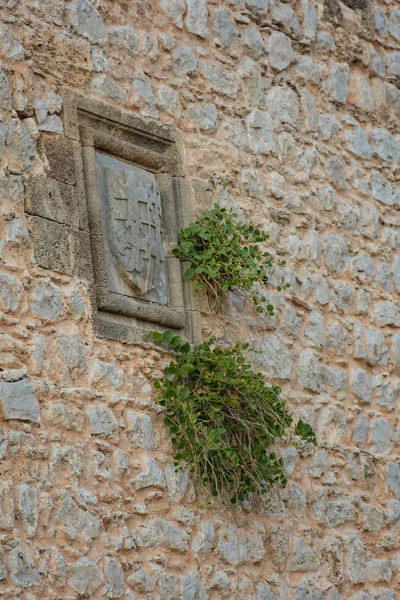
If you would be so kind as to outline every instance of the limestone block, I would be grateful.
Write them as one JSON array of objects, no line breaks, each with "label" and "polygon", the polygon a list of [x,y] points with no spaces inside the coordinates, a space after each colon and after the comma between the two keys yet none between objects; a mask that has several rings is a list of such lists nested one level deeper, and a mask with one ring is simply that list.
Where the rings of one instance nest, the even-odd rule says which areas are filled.
[{"label": "limestone block", "polygon": [[207,25],[208,15],[207,0],[186,0],[187,10],[185,20],[185,24],[189,32],[197,35],[202,38],[209,38],[209,30]]},{"label": "limestone block", "polygon": [[104,568],[106,579],[106,584],[102,591],[104,595],[110,598],[119,598],[123,596],[125,587],[125,581],[123,569],[121,563],[117,559],[110,557],[106,557],[104,563],[105,561],[105,568]]},{"label": "limestone block", "polygon": [[106,437],[113,436],[118,433],[118,422],[112,410],[102,404],[98,403],[94,405],[86,408],[86,414],[89,419],[90,428],[92,435],[98,435]]},{"label": "limestone block", "polygon": [[370,327],[367,330],[367,350],[368,362],[372,365],[379,364],[386,365],[388,361],[388,349],[387,344],[385,338],[383,334],[380,330]]},{"label": "limestone block", "polygon": [[281,32],[272,32],[269,38],[268,43],[269,62],[272,68],[278,71],[283,71],[294,61],[295,57],[290,38]]},{"label": "limestone block", "polygon": [[347,575],[351,583],[356,584],[360,584],[366,582],[365,567],[366,569],[365,558],[365,549],[362,540],[353,534],[348,540],[346,546],[346,559]]},{"label": "limestone block", "polygon": [[42,583],[42,578],[38,570],[35,566],[33,559],[27,548],[19,544],[18,544],[8,552],[7,559],[7,564],[11,580],[15,585],[24,588],[28,588]]},{"label": "limestone block", "polygon": [[142,448],[148,450],[152,450],[154,445],[154,436],[153,429],[150,417],[144,413],[139,413],[128,410],[125,415],[125,418],[127,426],[127,430],[130,434],[131,441],[136,448]]},{"label": "limestone block", "polygon": [[351,370],[351,389],[354,394],[359,398],[361,402],[369,404],[372,399],[372,383],[370,378],[365,370],[359,368]]},{"label": "limestone block", "polygon": [[104,44],[108,38],[107,30],[99,13],[93,4],[88,0],[75,0],[73,8],[73,12],[71,16],[72,24],[79,34],[89,39],[91,42],[99,44]]},{"label": "limestone block", "polygon": [[139,37],[137,33],[134,29],[129,23],[125,25],[115,26],[108,29],[109,41],[112,47],[128,51],[130,55],[134,57],[138,56],[140,49]]},{"label": "limestone block", "polygon": [[372,452],[383,453],[387,453],[391,451],[393,444],[393,430],[391,425],[388,420],[381,418],[371,420],[371,443],[375,445],[371,449]]},{"label": "limestone block", "polygon": [[94,594],[103,582],[104,578],[103,574],[98,568],[95,563],[85,557],[83,557],[70,565],[69,570],[68,585],[72,587],[79,595],[90,597],[90,595]]},{"label": "limestone block", "polygon": [[14,494],[12,482],[7,480],[3,478],[0,482],[0,530],[11,530],[14,526],[15,519],[14,506]]},{"label": "limestone block", "polygon": [[164,547],[177,552],[184,552],[188,550],[188,534],[167,520],[157,518],[155,519],[150,519],[146,525],[136,530],[134,537],[135,542],[139,548],[153,548]]},{"label": "limestone block", "polygon": [[139,473],[131,482],[137,491],[138,490],[149,487],[165,488],[165,479],[164,474],[162,470],[157,464],[154,459],[148,459],[148,470],[144,472]]},{"label": "limestone block", "polygon": [[58,349],[65,363],[73,374],[81,374],[86,368],[86,359],[82,339],[79,335],[65,336],[66,335],[58,337],[57,341]]},{"label": "limestone block", "polygon": [[62,309],[62,304],[63,298],[61,290],[59,288],[48,281],[42,281],[36,287],[33,294],[33,301],[31,305],[32,310],[35,314],[44,319],[53,320],[58,318]]},{"label": "limestone block", "polygon": [[216,124],[217,118],[217,110],[214,104],[209,103],[197,104],[199,103],[188,104],[187,113],[188,117],[196,123],[200,129],[207,131],[214,128]]},{"label": "limestone block", "polygon": [[291,572],[311,572],[316,571],[319,565],[319,562],[317,554],[314,549],[308,546],[303,537],[298,537],[293,541],[288,570]]},{"label": "limestone block", "polygon": [[214,543],[215,536],[215,532],[214,527],[211,521],[203,521],[200,526],[199,531],[195,535],[192,540],[191,548],[195,553],[204,554],[208,554],[212,551]]},{"label": "limestone block", "polygon": [[24,289],[20,281],[12,275],[2,272],[4,273],[0,273],[0,298],[2,310],[6,312],[15,312],[19,307],[24,295]]},{"label": "limestone block", "polygon": [[180,77],[192,74],[197,70],[197,60],[195,52],[188,46],[180,45],[173,49],[172,56],[172,69],[175,75]]},{"label": "limestone block", "polygon": [[186,9],[185,0],[161,0],[161,6],[166,15],[167,15],[180,30],[183,26],[183,16]]},{"label": "limestone block", "polygon": [[210,86],[211,90],[223,96],[226,96],[230,98],[235,98],[238,92],[239,86],[237,78],[234,74],[219,66],[211,63],[203,63],[203,70]]},{"label": "limestone block", "polygon": [[344,190],[348,189],[348,185],[345,172],[344,165],[341,159],[337,156],[334,156],[327,159],[325,165],[328,176],[333,186],[338,190]]},{"label": "limestone block", "polygon": [[386,583],[390,583],[392,576],[392,571],[390,565],[390,561],[387,559],[373,559],[368,561],[366,565],[367,573],[367,578],[369,582],[376,583],[384,582]]},{"label": "limestone block", "polygon": [[18,486],[18,507],[23,527],[28,537],[32,537],[36,530],[38,522],[39,513],[38,500],[38,496],[36,488],[27,484],[23,483]]},{"label": "limestone block", "polygon": [[37,400],[35,391],[31,383],[28,379],[21,379],[18,381],[10,382],[0,381],[0,400],[2,407],[5,420],[13,419],[40,423],[40,408]]},{"label": "limestone block", "polygon": [[214,10],[213,29],[214,33],[216,34],[224,45],[230,49],[236,48],[240,34],[232,15],[232,13],[227,9],[223,8]]}]

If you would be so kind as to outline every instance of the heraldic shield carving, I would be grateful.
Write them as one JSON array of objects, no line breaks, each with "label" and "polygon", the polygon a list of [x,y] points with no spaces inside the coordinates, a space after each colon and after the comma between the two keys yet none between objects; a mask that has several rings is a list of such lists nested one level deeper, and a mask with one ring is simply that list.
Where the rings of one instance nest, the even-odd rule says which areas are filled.
[{"label": "heraldic shield carving", "polygon": [[166,268],[163,245],[162,214],[161,200],[156,178],[152,173],[101,153],[96,152],[96,156],[107,269],[107,283],[109,291],[163,304],[168,304],[168,297],[166,279]]}]

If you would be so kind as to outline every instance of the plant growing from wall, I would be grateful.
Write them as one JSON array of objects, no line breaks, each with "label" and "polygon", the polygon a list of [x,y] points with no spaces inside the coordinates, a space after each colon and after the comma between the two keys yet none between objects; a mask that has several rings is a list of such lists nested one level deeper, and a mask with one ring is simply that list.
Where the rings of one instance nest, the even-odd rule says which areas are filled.
[{"label": "plant growing from wall", "polygon": [[164,422],[170,433],[176,453],[174,459],[177,467],[183,462],[188,463],[197,480],[213,495],[233,502],[240,501],[252,494],[262,498],[269,489],[276,485],[285,486],[286,482],[283,461],[272,450],[272,444],[300,438],[315,444],[315,436],[310,426],[301,420],[293,427],[293,419],[280,395],[281,390],[277,387],[269,387],[260,373],[254,372],[244,354],[249,344],[237,344],[229,348],[219,347],[213,338],[193,348],[168,330],[162,334],[154,332],[150,335],[155,342],[164,344],[174,353],[175,358],[165,370],[165,380],[154,382],[158,392],[158,401],[164,408]]},{"label": "plant growing from wall", "polygon": [[250,293],[256,306],[256,310],[261,313],[267,312],[273,314],[273,306],[267,302],[266,297],[258,291],[260,287],[268,284],[268,275],[272,267],[273,262],[270,254],[260,248],[259,244],[268,241],[268,235],[261,230],[246,223],[238,222],[236,214],[232,211],[215,204],[211,210],[203,211],[199,219],[180,232],[179,243],[178,247],[173,250],[174,255],[190,263],[184,274],[188,278],[193,279],[194,286],[200,290],[205,289],[213,305],[219,305],[225,301],[230,291],[240,288]]}]

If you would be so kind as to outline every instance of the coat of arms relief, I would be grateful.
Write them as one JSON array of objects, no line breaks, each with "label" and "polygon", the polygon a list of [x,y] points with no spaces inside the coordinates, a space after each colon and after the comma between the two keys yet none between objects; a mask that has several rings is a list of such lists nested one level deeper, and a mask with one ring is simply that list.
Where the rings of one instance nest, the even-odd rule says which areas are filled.
[{"label": "coat of arms relief", "polygon": [[166,268],[163,243],[162,216],[161,200],[156,178],[152,173],[101,153],[96,152],[98,180],[101,204],[107,272],[107,282],[109,291],[165,305],[168,303]]}]

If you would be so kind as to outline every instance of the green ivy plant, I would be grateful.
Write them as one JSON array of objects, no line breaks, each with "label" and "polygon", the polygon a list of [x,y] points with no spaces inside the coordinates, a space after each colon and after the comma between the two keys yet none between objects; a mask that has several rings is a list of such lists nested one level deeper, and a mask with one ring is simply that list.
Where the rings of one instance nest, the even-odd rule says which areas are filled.
[{"label": "green ivy plant", "polygon": [[205,289],[213,304],[219,306],[226,300],[228,293],[238,288],[250,293],[258,312],[274,314],[274,306],[269,304],[265,296],[259,292],[259,287],[268,285],[268,275],[272,267],[273,261],[271,255],[260,248],[259,244],[267,241],[269,236],[260,229],[246,223],[238,222],[238,215],[229,209],[222,208],[217,203],[211,210],[203,211],[199,219],[180,232],[178,247],[173,250],[174,255],[190,263],[184,274],[186,278],[193,279],[194,286],[201,290]]},{"label": "green ivy plant", "polygon": [[315,444],[316,440],[312,428],[301,420],[293,427],[293,419],[280,395],[280,388],[268,386],[261,373],[254,372],[244,354],[249,344],[237,344],[229,348],[219,347],[214,338],[192,347],[170,331],[162,333],[153,332],[149,335],[155,342],[163,344],[174,353],[174,359],[165,370],[165,379],[154,384],[158,391],[158,401],[164,408],[164,422],[170,433],[176,453],[174,457],[176,467],[187,463],[197,479],[212,495],[233,502],[242,501],[250,495],[264,498],[267,491],[274,486],[285,486],[286,482],[283,461],[271,448],[274,444],[285,441],[302,439]]}]

